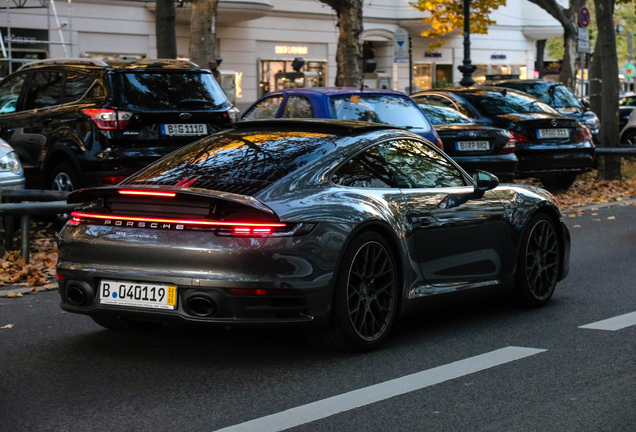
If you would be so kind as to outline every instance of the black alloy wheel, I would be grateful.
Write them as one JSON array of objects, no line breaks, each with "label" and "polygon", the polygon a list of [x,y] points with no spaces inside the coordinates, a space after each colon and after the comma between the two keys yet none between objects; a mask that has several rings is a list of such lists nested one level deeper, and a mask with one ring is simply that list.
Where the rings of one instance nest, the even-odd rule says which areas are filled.
[{"label": "black alloy wheel", "polygon": [[516,284],[515,288],[517,297],[525,306],[538,307],[547,303],[553,295],[558,279],[561,262],[561,252],[558,237],[553,222],[544,214],[540,214],[533,217],[522,240],[516,278]]},{"label": "black alloy wheel", "polygon": [[114,315],[90,315],[92,320],[99,325],[110,330],[137,332],[142,332],[153,331],[158,329],[164,324],[159,322],[153,322],[141,321]]},{"label": "black alloy wheel", "polygon": [[[66,191],[70,192],[79,187],[79,178],[73,166],[70,162],[63,162],[56,166],[53,171],[49,182],[51,190],[60,191]],[[70,218],[70,214],[63,213],[53,215],[53,220],[63,225]]]},{"label": "black alloy wheel", "polygon": [[355,238],[347,250],[337,278],[333,304],[332,317],[329,326],[323,329],[314,330],[309,333],[310,340],[317,346],[322,348],[341,351],[364,352],[374,349],[385,339],[395,319],[398,297],[398,281],[395,261],[390,248],[385,239],[375,232],[366,232]]},{"label": "black alloy wheel", "polygon": [[565,190],[569,189],[576,179],[577,174],[573,173],[565,173],[563,174],[558,174],[542,177],[541,176],[541,181],[543,185],[546,189],[553,190]]}]

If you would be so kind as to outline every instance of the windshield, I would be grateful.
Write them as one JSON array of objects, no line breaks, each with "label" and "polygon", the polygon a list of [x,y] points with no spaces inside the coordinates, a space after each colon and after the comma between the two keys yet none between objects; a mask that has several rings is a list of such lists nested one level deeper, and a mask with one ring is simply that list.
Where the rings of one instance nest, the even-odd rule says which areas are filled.
[{"label": "windshield", "polygon": [[517,92],[507,91],[502,88],[502,92],[494,91],[476,91],[473,93],[462,93],[462,97],[481,109],[491,115],[522,113],[548,113],[552,114],[557,113],[554,109],[532,97],[527,96]]},{"label": "windshield", "polygon": [[229,108],[229,103],[221,88],[210,73],[190,72],[160,72],[156,73],[138,72],[129,72],[120,74],[123,87],[123,99],[126,104],[134,108],[145,110],[177,110],[186,109],[191,110]]},{"label": "windshield", "polygon": [[530,83],[507,83],[503,86],[530,94],[543,102],[554,108],[583,108],[579,101],[566,86],[557,83],[543,82],[532,82]]},{"label": "windshield", "polygon": [[417,104],[424,112],[429,120],[433,125],[454,124],[462,124],[473,123],[470,119],[457,111],[450,108],[436,105],[422,104]]},{"label": "windshield", "polygon": [[335,141],[339,138],[333,135],[303,132],[246,132],[228,135],[214,136],[198,141],[175,152],[143,170],[127,180],[126,184],[175,185],[186,180],[190,187],[248,195],[252,195],[265,188],[288,174],[325,155],[335,148]]},{"label": "windshield", "polygon": [[336,119],[361,121],[385,124],[410,129],[416,129],[419,131],[430,131],[431,127],[428,121],[418,107],[409,99],[395,95],[361,94],[330,97],[330,106],[332,118]]}]

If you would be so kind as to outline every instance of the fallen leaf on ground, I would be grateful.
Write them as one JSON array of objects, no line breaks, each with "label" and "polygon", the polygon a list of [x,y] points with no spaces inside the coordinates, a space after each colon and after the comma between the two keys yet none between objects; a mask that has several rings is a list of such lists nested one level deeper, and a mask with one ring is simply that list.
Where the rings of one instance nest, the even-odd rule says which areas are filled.
[{"label": "fallen leaf on ground", "polygon": [[53,284],[47,284],[42,287],[42,288],[46,290],[51,290],[55,288]]},{"label": "fallen leaf on ground", "polygon": [[7,325],[0,327],[0,329],[10,329],[14,327],[14,325],[12,324],[7,324]]},{"label": "fallen leaf on ground", "polygon": [[576,228],[580,228],[582,226],[578,225],[575,225],[572,227]]},{"label": "fallen leaf on ground", "polygon": [[615,218],[614,216],[610,216],[608,217],[607,218],[607,219],[612,220],[616,219]]},{"label": "fallen leaf on ground", "polygon": [[29,294],[35,295],[33,294],[38,294],[38,292],[35,286],[34,286],[30,289]]},{"label": "fallen leaf on ground", "polygon": [[20,293],[16,293],[11,292],[7,293],[7,295],[8,298],[13,298],[22,297],[22,294]]}]

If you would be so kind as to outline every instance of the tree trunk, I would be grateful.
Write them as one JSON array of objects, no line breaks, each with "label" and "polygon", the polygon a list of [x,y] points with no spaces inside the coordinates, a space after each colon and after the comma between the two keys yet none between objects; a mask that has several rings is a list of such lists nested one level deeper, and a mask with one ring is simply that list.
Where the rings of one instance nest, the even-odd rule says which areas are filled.
[{"label": "tree trunk", "polygon": [[576,60],[578,56],[577,50],[578,38],[578,29],[573,25],[564,27],[564,54],[559,79],[562,83],[566,85],[570,90],[575,91],[576,83]]},{"label": "tree trunk", "polygon": [[544,68],[545,48],[547,40],[536,40],[536,51],[537,49],[536,58],[536,70],[538,73],[539,78],[543,78],[545,72]]},{"label": "tree trunk", "polygon": [[338,16],[339,37],[336,56],[337,68],[337,72],[335,82],[335,86],[352,87],[357,87],[361,86],[363,78],[362,65],[363,67],[362,44],[360,41],[360,35],[363,29],[362,14],[362,10],[363,0],[319,0],[335,9]]},{"label": "tree trunk", "polygon": [[190,31],[189,60],[204,68],[210,69],[215,75],[218,66],[215,57],[215,25],[218,0],[192,0]]},{"label": "tree trunk", "polygon": [[157,57],[161,59],[177,59],[176,33],[175,26],[176,16],[174,0],[156,0],[156,20],[155,24],[157,53]]},{"label": "tree trunk", "polygon": [[602,91],[601,84],[602,80],[601,75],[601,66],[599,42],[598,36],[594,45],[594,49],[592,57],[591,66],[589,72],[590,94],[589,96],[590,108],[598,117],[602,124]]},{"label": "tree trunk", "polygon": [[[618,74],[618,64],[614,23],[613,19],[614,9],[614,2],[605,0],[594,0],[596,11],[596,17],[598,30],[597,43],[595,54],[596,59],[600,64],[602,82],[601,87],[602,100],[601,105],[601,123],[600,136],[601,146],[614,147],[619,144],[619,110],[618,101],[620,84]],[[606,180],[621,180],[621,156],[616,156],[599,157],[598,178]]]}]

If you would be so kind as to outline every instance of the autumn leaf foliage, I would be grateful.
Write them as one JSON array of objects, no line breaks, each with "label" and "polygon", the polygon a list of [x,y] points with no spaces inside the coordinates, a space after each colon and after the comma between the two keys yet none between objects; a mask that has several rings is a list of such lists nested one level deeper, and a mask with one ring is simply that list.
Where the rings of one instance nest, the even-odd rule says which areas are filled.
[{"label": "autumn leaf foliage", "polygon": [[[409,3],[420,11],[428,11],[431,15],[423,19],[424,23],[430,26],[429,29],[422,32],[421,36],[428,38],[433,40],[428,48],[432,49],[437,48],[444,44],[443,37],[457,29],[463,29],[464,22],[463,9],[463,2],[455,0],[418,0]],[[470,6],[470,25],[471,33],[480,34],[487,34],[489,27],[497,22],[490,19],[491,12],[506,4],[506,0],[472,0]]]}]

